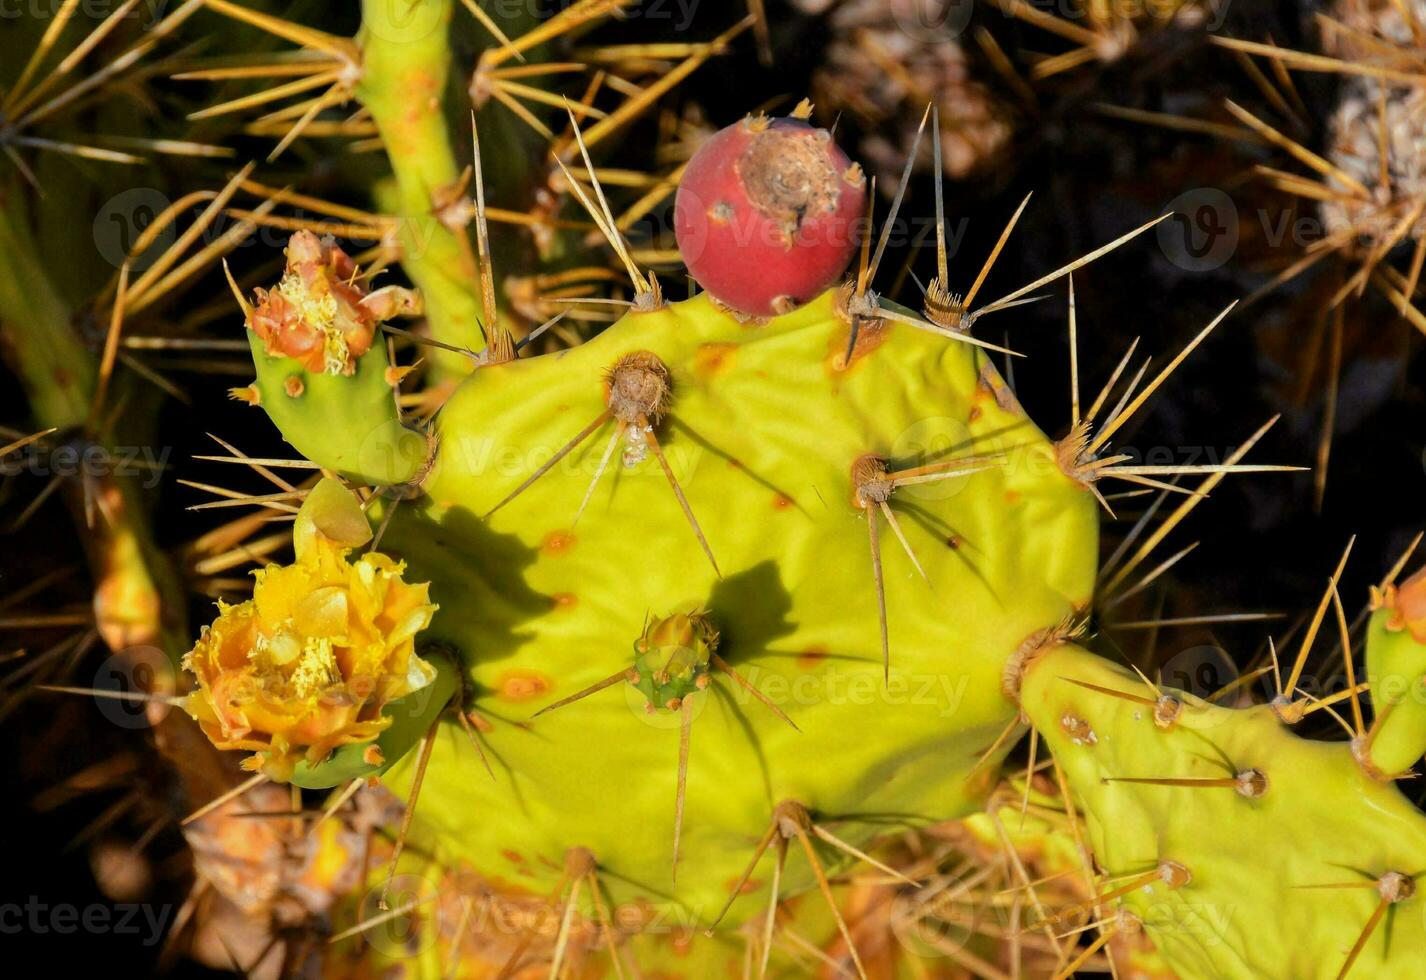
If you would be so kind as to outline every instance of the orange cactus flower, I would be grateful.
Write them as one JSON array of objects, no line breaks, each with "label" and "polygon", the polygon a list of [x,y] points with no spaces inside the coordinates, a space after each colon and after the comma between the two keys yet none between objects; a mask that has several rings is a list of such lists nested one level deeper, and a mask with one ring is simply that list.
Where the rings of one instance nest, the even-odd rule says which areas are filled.
[{"label": "orange cactus flower", "polygon": [[404,564],[372,551],[350,561],[349,552],[371,538],[370,526],[352,494],[336,480],[324,479],[309,495],[294,525],[295,563],[269,566],[255,573],[253,599],[234,605],[219,602],[219,614],[184,659],[184,666],[199,683],[184,705],[217,747],[254,752],[244,765],[280,781],[289,780],[298,761],[319,764],[338,746],[372,740],[390,724],[381,707],[432,683],[436,670],[415,652],[415,638],[430,622],[437,607],[428,601],[428,585],[404,582]]},{"label": "orange cactus flower", "polygon": [[280,282],[273,290],[257,289],[257,303],[248,314],[247,326],[261,337],[268,355],[294,357],[310,372],[349,375],[354,372],[357,359],[371,347],[384,310],[365,302],[369,294],[354,262],[340,247],[305,230],[292,235],[286,249],[286,269]]}]

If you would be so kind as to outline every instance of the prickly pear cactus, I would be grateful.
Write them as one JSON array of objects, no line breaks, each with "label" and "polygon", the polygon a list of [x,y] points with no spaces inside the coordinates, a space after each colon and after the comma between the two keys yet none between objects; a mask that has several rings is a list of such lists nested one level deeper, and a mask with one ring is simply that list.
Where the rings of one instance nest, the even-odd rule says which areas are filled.
[{"label": "prickly pear cactus", "polygon": [[[437,454],[420,499],[397,505],[381,547],[406,561],[442,604],[429,635],[459,651],[468,671],[496,778],[487,778],[474,749],[454,729],[443,734],[426,773],[417,821],[441,852],[490,875],[548,888],[570,846],[589,849],[618,901],[675,898],[702,921],[712,921],[783,800],[795,800],[853,842],[867,840],[888,814],[909,821],[964,813],[985,793],[994,766],[976,762],[1014,713],[1001,690],[1001,667],[1028,638],[1084,606],[1092,583],[1096,534],[1092,498],[1056,468],[1050,443],[1030,424],[985,359],[970,348],[887,323],[864,333],[851,364],[842,363],[849,332],[830,294],[797,311],[756,326],[739,323],[704,297],[629,316],[590,342],[569,352],[481,367],[436,417]],[[717,633],[716,655],[728,665],[672,712],[623,679],[648,621],[698,609]],[[894,471],[922,465],[957,472],[956,460],[996,458],[971,474],[879,491],[895,525],[852,479],[859,461],[876,456]],[[623,379],[609,372],[634,354],[661,366],[662,406],[622,404]],[[674,852],[681,715],[691,714],[681,852],[675,880]],[[765,867],[726,921],[735,922],[767,903]],[[872,546],[884,571],[889,674],[883,663]],[[807,864],[790,862],[784,888],[792,894],[813,884]],[[612,677],[620,683],[530,720],[534,713]],[[501,501],[558,456],[554,465],[506,504]],[[924,580],[897,541],[902,534],[925,574]]]},{"label": "prickly pear cactus", "polygon": [[1393,786],[1359,765],[1349,744],[1308,741],[1287,730],[1271,704],[1231,710],[1181,692],[1151,689],[1142,679],[1072,645],[1061,645],[1033,659],[1024,671],[1021,707],[1055,754],[1086,818],[1094,852],[1105,876],[1095,905],[1102,918],[1142,925],[1180,976],[1187,978],[1289,977],[1418,977],[1426,967],[1426,908],[1416,886],[1426,854],[1426,828],[1417,809]]},{"label": "prickly pear cactus", "polygon": [[[853,131],[895,117],[897,133],[863,132],[877,173],[902,172],[878,237],[863,228],[881,198],[804,100],[786,120],[754,115],[714,133],[723,108],[667,94],[750,31],[771,58],[774,23],[761,0],[696,34],[616,33],[614,21],[661,16],[636,0],[573,0],[550,12],[463,0],[362,0],[360,14],[290,20],[283,4],[187,0],[146,26],[69,0],[1,38],[0,351],[26,390],[33,417],[0,439],[7,494],[37,448],[83,452],[83,473],[55,473],[8,527],[21,528],[63,482],[93,573],[93,610],[70,608],[70,569],[54,568],[0,599],[8,630],[78,629],[37,655],[6,648],[1,718],[33,692],[127,701],[155,725],[146,751],[89,766],[47,794],[53,801],[162,757],[176,782],[132,785],[74,840],[154,817],[138,844],[96,841],[95,854],[132,860],[171,822],[182,828],[195,882],[172,935],[252,975],[657,976],[1065,977],[1105,969],[1144,978],[1426,976],[1426,820],[1402,787],[1426,752],[1426,572],[1394,585],[1411,552],[1372,594],[1361,683],[1336,572],[1279,697],[1239,709],[1159,687],[1075,646],[1186,556],[1145,560],[1227,474],[1294,468],[1239,464],[1272,421],[1219,463],[1158,465],[1111,441],[1231,311],[1227,308],[1154,374],[1129,351],[1081,411],[1076,271],[1168,218],[1165,214],[990,303],[980,294],[1030,198],[1016,210],[977,273],[952,262],[940,175],[965,170],[941,144],[965,106],[867,102]],[[1325,158],[1229,101],[1233,117],[1316,173],[1257,168],[1282,191],[1324,202],[1328,250],[1369,260],[1333,287],[1337,312],[1375,286],[1411,324],[1424,244],[1403,273],[1395,243],[1421,240],[1416,75],[1212,35],[1239,55],[1273,59],[1278,83],[1252,72],[1270,103],[1311,118],[1286,69],[1353,75]],[[233,345],[204,331],[226,304],[194,301],[223,261],[257,376],[230,395],[263,411],[301,459],[223,455],[279,489],[256,494],[185,480],[224,506],[263,507],[179,544],[116,462],[126,444],[153,439],[158,400],[137,395],[139,378],[181,396],[164,372],[209,374],[232,366],[177,355]],[[1027,418],[974,327],[1055,295],[1064,278],[1071,349],[1069,432],[1053,443]],[[1027,4],[995,2],[1072,46],[1019,69],[990,30],[976,32],[984,55],[1020,98],[1058,74],[1152,50],[1134,18],[1098,16],[1076,34]],[[134,151],[234,162],[219,190],[163,166],[144,170],[166,189],[132,243],[68,269],[76,229],[100,236],[122,194],[90,168],[146,164]],[[918,314],[878,295],[883,258],[912,279],[923,235],[892,245],[929,125],[936,263]],[[846,1],[828,23],[834,35],[863,22],[849,76],[864,81],[907,59],[905,12]],[[113,92],[148,113],[147,84],[169,74],[214,96],[179,128],[106,134],[111,123],[164,121],[106,107]],[[1343,6],[1354,42],[1420,62],[1412,3]],[[1332,599],[1347,689],[1322,698],[1294,694]],[[1097,508],[1152,492],[1099,580]],[[63,685],[99,639],[135,677],[124,691]],[[282,273],[238,259],[235,249],[262,227],[292,232]],[[1347,740],[1315,742],[1288,729],[1351,700]],[[236,158],[264,137],[303,163],[277,172]],[[185,587],[220,600],[210,626],[190,634]],[[1223,134],[1148,110],[1098,105],[1112,115]],[[671,303],[653,269],[675,285],[686,268],[700,293]],[[56,615],[10,609],[54,588]],[[70,156],[70,177],[27,162],[42,153]],[[243,925],[250,963],[228,948],[229,920]],[[1178,27],[1203,20],[1196,4],[1168,4]],[[1332,325],[1332,375],[1339,375],[1345,314]],[[364,269],[329,234],[362,243]],[[412,289],[375,282],[398,265]],[[1388,80],[1379,113],[1360,96]],[[673,240],[654,221],[673,199]],[[1055,100],[1054,125],[1085,99]]]}]

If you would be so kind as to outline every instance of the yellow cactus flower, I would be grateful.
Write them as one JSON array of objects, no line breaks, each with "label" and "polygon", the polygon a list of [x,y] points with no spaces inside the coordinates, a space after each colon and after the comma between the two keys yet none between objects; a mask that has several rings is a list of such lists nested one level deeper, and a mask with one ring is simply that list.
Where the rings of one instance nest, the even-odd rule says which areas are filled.
[{"label": "yellow cactus flower", "polygon": [[294,524],[295,563],[269,566],[255,573],[253,598],[233,606],[219,601],[219,615],[184,659],[184,667],[196,677],[199,688],[187,697],[185,707],[217,747],[255,752],[243,765],[285,782],[302,759],[316,765],[341,745],[372,740],[390,724],[381,707],[432,683],[436,670],[415,653],[415,635],[428,626],[437,607],[428,601],[428,585],[403,581],[404,564],[370,551],[351,562],[349,552],[371,538],[370,526],[352,494],[337,481],[325,479],[309,495]]}]

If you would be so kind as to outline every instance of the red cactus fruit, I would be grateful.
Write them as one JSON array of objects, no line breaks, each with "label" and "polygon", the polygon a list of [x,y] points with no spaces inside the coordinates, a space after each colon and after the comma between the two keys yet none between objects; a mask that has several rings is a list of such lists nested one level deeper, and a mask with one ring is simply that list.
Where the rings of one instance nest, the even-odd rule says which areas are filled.
[{"label": "red cactus fruit", "polygon": [[788,312],[838,282],[857,248],[866,205],[865,175],[831,139],[831,134],[798,118],[749,117],[714,134],[691,159],[679,186],[675,208],[675,229],[679,247],[691,275],[720,303],[745,315],[770,316]]}]

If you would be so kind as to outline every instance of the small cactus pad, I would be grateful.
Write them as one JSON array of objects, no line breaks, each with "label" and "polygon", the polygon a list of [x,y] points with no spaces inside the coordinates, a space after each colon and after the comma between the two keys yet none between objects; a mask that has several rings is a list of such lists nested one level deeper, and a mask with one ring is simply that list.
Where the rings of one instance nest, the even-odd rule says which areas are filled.
[{"label": "small cactus pad", "polygon": [[346,477],[380,486],[401,485],[419,475],[429,455],[426,437],[403,426],[395,397],[395,383],[378,324],[400,313],[414,312],[420,306],[411,293],[393,287],[368,293],[351,259],[337,246],[321,242],[310,232],[297,232],[288,244],[286,272],[277,288],[257,291],[258,304],[247,312],[247,334],[258,377],[250,387],[233,390],[234,397],[262,406],[290,444],[306,457]]},{"label": "small cactus pad", "polygon": [[1426,819],[1394,786],[1363,773],[1348,744],[1304,740],[1282,725],[1270,705],[1231,710],[1176,692],[1183,708],[1171,728],[1155,724],[1144,680],[1072,645],[1061,645],[1031,660],[1022,687],[1022,708],[1051,749],[1088,824],[1088,840],[1104,873],[1102,915],[1107,918],[1120,906],[1141,921],[1167,961],[1183,980],[1234,978],[1412,978],[1426,975],[1426,899],[1414,885],[1426,869]]},{"label": "small cactus pad", "polygon": [[1419,572],[1400,586],[1390,585],[1379,596],[1369,627],[1367,647],[1367,673],[1377,716],[1358,748],[1359,757],[1368,770],[1386,779],[1405,776],[1426,752],[1426,572]]}]

